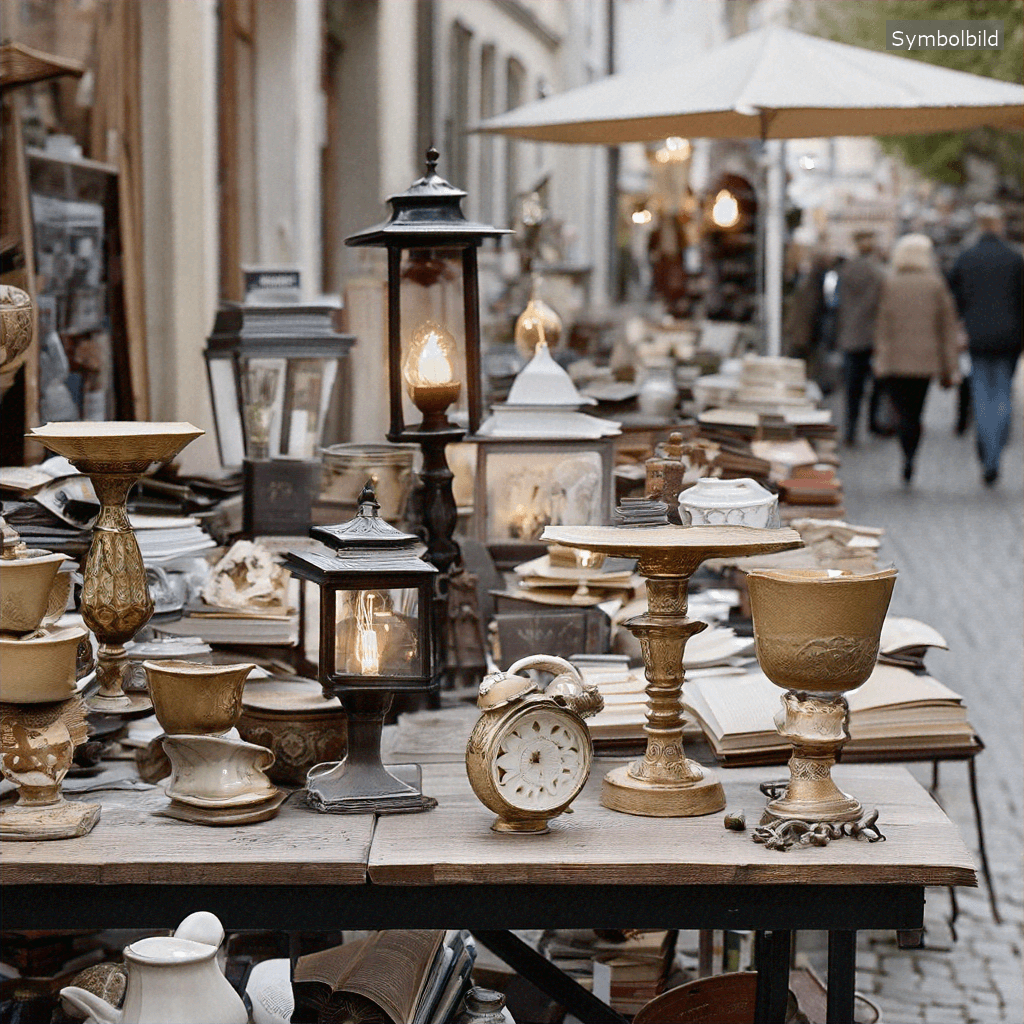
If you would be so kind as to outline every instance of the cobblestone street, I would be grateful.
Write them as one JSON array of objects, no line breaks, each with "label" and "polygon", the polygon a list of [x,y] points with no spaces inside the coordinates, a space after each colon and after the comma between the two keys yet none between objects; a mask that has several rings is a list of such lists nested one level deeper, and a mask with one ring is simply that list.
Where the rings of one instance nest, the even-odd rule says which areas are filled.
[{"label": "cobblestone street", "polygon": [[[1024,1018],[1021,957],[1024,934],[1022,895],[1022,719],[1024,550],[1022,544],[1022,452],[1018,388],[1012,440],[1004,456],[1001,479],[993,490],[982,486],[972,432],[958,438],[953,434],[955,395],[933,387],[929,394],[916,480],[907,490],[899,479],[901,460],[897,441],[871,438],[842,453],[847,517],[852,522],[886,527],[882,562],[891,559],[900,571],[890,611],[916,617],[936,627],[948,641],[950,652],[932,651],[926,660],[931,673],[965,697],[970,720],[987,746],[976,761],[986,840],[1002,924],[994,923],[985,887],[958,890],[959,912],[952,935],[949,926],[950,900],[946,890],[928,891],[926,949],[899,951],[892,934],[862,933],[858,962],[858,990],[880,1004],[884,1022],[1021,1022]],[[966,763],[951,762],[942,766],[938,796],[977,858],[977,842]],[[931,783],[931,765],[910,766],[925,786]]]}]

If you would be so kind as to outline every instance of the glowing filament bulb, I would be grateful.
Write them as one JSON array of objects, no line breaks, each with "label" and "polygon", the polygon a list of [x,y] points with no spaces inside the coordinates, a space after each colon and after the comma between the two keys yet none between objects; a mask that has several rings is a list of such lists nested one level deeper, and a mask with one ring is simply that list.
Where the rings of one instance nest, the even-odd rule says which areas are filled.
[{"label": "glowing filament bulb", "polygon": [[739,221],[740,216],[738,200],[730,191],[722,189],[717,195],[712,210],[712,220],[717,226],[726,228],[735,226]]},{"label": "glowing filament bulb", "polygon": [[442,326],[432,321],[426,321],[415,331],[403,368],[403,373],[408,384],[415,387],[456,384],[454,370],[455,338]]},{"label": "glowing filament bulb", "polygon": [[373,606],[376,594],[369,592],[360,592],[357,599],[356,612],[356,655],[361,671],[367,675],[378,675],[380,668],[379,638],[373,626]]}]

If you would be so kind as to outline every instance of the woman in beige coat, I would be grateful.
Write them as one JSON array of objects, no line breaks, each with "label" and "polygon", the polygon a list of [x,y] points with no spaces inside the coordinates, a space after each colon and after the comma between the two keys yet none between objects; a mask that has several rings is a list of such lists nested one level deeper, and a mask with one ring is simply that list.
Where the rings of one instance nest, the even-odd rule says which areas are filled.
[{"label": "woman in beige coat", "polygon": [[899,238],[894,247],[887,276],[882,286],[875,329],[873,372],[889,395],[897,415],[897,432],[904,456],[903,479],[908,485],[912,479],[915,456],[921,434],[921,419],[930,379],[937,376],[943,389],[958,384],[959,324],[954,300],[936,265],[931,240],[923,234],[910,234]]}]

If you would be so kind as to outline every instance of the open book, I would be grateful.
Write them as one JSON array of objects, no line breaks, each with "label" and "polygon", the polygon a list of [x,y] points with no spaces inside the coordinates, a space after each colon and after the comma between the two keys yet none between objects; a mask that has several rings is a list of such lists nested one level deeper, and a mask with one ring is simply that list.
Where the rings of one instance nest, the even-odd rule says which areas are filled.
[{"label": "open book", "polygon": [[[931,676],[916,674],[904,668],[879,663],[865,685],[846,694],[850,709],[850,738],[843,750],[848,753],[894,755],[902,751],[915,756],[931,751],[970,750],[977,744],[961,696]],[[748,674],[687,680],[684,690],[685,708],[699,721],[718,759],[728,763],[783,760],[788,756],[789,744],[777,731],[774,719],[781,707],[782,690],[756,669]]]},{"label": "open book", "polygon": [[362,1024],[426,1024],[446,1020],[454,1010],[468,981],[474,958],[474,948],[467,932],[430,930],[393,930],[372,932],[368,937],[299,958],[292,977],[296,1009],[292,1021],[332,1019],[358,1021]]}]

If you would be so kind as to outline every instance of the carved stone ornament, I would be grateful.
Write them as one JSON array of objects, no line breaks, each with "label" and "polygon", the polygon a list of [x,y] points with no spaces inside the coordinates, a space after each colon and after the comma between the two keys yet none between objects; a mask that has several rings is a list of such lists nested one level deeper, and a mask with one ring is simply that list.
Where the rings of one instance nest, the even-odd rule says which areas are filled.
[{"label": "carved stone ornament", "polygon": [[47,704],[0,704],[0,770],[18,789],[18,803],[0,809],[0,840],[28,841],[72,838],[87,834],[100,819],[100,805],[68,802],[61,794],[61,783],[71,765],[75,748],[87,739],[85,709],[80,698],[76,696],[68,700]]}]

